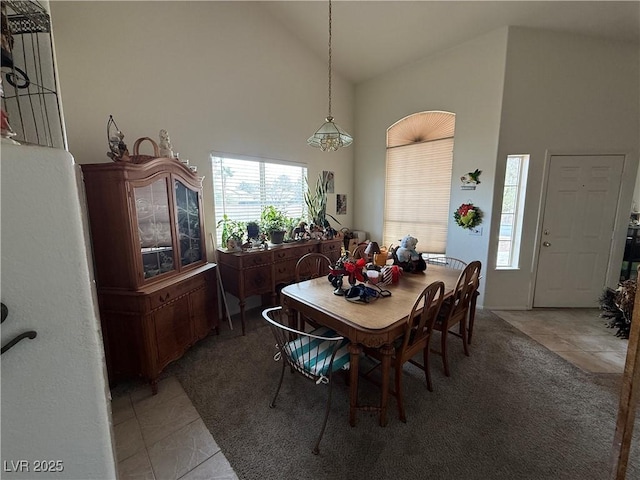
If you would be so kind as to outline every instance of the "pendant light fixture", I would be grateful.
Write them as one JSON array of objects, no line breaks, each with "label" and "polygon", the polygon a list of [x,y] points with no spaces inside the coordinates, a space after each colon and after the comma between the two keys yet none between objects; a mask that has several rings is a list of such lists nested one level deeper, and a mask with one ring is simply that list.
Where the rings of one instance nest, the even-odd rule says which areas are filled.
[{"label": "pendant light fixture", "polygon": [[329,28],[328,59],[328,95],[329,103],[328,114],[323,125],[306,141],[309,145],[319,148],[323,151],[335,151],[344,146],[349,146],[353,140],[351,136],[336,124],[334,123],[331,111],[331,100],[332,64],[331,66],[332,54],[331,44],[332,38],[332,9],[331,0],[329,0]]}]

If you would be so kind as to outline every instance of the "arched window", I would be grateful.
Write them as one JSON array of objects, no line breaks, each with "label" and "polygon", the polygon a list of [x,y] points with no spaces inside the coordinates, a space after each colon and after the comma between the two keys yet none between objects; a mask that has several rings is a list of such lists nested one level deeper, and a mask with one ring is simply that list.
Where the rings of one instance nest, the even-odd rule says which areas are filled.
[{"label": "arched window", "polygon": [[419,240],[418,250],[427,253],[445,253],[446,248],[447,230],[450,216],[449,209],[455,125],[455,114],[441,111],[429,111],[412,114],[398,121],[387,129],[386,179],[383,233],[383,241],[385,245],[397,244],[403,236],[410,234]]}]

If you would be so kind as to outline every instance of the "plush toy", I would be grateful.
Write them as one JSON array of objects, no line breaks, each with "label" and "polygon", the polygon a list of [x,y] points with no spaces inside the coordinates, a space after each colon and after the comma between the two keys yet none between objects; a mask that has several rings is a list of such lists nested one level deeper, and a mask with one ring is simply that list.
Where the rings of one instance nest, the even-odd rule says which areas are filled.
[{"label": "plush toy", "polygon": [[397,261],[401,263],[409,262],[415,260],[420,260],[420,254],[416,251],[416,247],[418,240],[410,235],[407,235],[401,239],[401,242],[395,253],[396,253]]}]

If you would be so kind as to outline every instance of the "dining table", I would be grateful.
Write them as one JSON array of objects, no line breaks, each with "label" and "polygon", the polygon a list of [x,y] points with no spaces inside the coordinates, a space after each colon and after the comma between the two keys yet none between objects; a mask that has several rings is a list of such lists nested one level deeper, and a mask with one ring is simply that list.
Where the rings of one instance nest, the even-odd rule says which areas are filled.
[{"label": "dining table", "polygon": [[[402,336],[411,309],[416,299],[425,287],[436,281],[442,281],[445,286],[445,299],[453,294],[461,271],[440,266],[429,265],[426,271],[418,273],[403,273],[397,283],[380,287],[389,291],[392,295],[377,298],[366,303],[349,301],[343,296],[334,294],[334,288],[326,277],[320,277],[285,286],[281,291],[281,303],[291,325],[295,325],[300,314],[321,326],[328,327],[349,340],[350,363],[349,422],[354,427],[356,423],[356,414],[358,410],[379,412],[379,424],[386,427],[387,421],[386,417],[389,387],[391,359],[394,352],[393,341]],[[380,400],[378,405],[363,405],[358,402],[358,373],[359,359],[364,347],[379,348],[382,355],[381,368],[382,377]]]}]

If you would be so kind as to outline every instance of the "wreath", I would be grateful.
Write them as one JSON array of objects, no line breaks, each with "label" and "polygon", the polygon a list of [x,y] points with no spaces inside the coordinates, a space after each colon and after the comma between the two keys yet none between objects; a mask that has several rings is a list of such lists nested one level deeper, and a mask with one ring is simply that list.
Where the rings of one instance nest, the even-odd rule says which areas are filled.
[{"label": "wreath", "polygon": [[464,203],[459,206],[454,213],[453,217],[458,225],[465,229],[470,229],[474,228],[479,225],[482,221],[482,212],[479,208],[474,206],[470,201],[469,203]]}]

